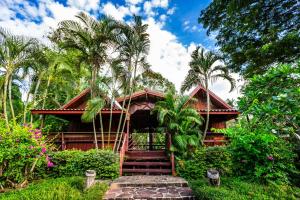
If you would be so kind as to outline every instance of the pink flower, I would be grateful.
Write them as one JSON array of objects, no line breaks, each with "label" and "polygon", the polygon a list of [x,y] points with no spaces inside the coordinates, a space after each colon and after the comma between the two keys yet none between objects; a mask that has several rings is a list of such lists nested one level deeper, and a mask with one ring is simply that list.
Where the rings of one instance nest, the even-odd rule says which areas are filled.
[{"label": "pink flower", "polygon": [[267,156],[267,159],[271,161],[275,160],[273,159],[275,158],[271,156]]},{"label": "pink flower", "polygon": [[34,149],[34,146],[31,145],[29,148],[32,149]]},{"label": "pink flower", "polygon": [[54,167],[54,164],[50,161],[47,162],[47,167],[49,168]]},{"label": "pink flower", "polygon": [[46,151],[46,148],[44,146],[41,151],[43,153],[47,152]]}]

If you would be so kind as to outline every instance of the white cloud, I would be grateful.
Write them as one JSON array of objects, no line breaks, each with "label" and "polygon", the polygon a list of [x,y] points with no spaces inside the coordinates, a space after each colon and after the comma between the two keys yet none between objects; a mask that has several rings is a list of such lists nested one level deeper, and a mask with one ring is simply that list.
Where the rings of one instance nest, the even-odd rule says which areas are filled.
[{"label": "white cloud", "polygon": [[3,5],[0,5],[0,14],[1,12],[0,16],[0,20],[3,21],[8,20],[15,15],[14,12],[7,7]]},{"label": "white cloud", "polygon": [[175,13],[176,9],[176,7],[172,7],[174,8],[170,8],[167,12],[168,15],[171,15]]},{"label": "white cloud", "polygon": [[126,3],[134,5],[141,3],[143,0],[125,0]]},{"label": "white cloud", "polygon": [[127,15],[131,14],[128,8],[128,7],[121,6],[117,7],[110,2],[109,2],[105,4],[104,4],[102,9],[105,14],[113,17],[117,20],[123,21],[124,17]]},{"label": "white cloud", "polygon": [[100,1],[100,0],[68,0],[67,3],[70,7],[75,7],[75,8],[87,11],[93,10],[97,10],[99,9]]},{"label": "white cloud", "polygon": [[[175,84],[178,90],[187,73],[188,69],[188,65],[192,51],[196,48],[197,44],[191,43],[187,46],[183,45],[173,33],[163,29],[163,25],[169,16],[175,12],[175,8],[168,9],[169,0],[151,0],[144,2],[141,0],[126,0],[127,4],[122,6],[113,4],[110,1],[97,10],[114,17],[119,20],[124,20],[125,17],[132,14],[136,14],[140,12],[140,6],[143,6],[145,13],[148,17],[144,22],[149,24],[148,32],[150,36],[151,45],[148,60],[152,66],[153,70],[159,72]],[[88,1],[72,0],[68,0],[68,7],[52,0],[47,1],[45,0],[39,1],[38,7],[20,0],[14,0],[12,1],[0,2],[0,26],[10,29],[14,34],[23,34],[28,36],[35,37],[47,42],[47,40],[44,36],[50,31],[49,27],[55,28],[60,20],[72,19],[81,9],[88,10],[93,10],[95,6],[99,6],[99,0]],[[239,95],[236,90],[230,94],[228,93],[229,89],[229,84],[225,81],[220,80],[212,87],[212,91],[218,94],[222,99],[233,98]],[[18,19],[15,16],[20,10],[18,6],[20,3],[24,6],[22,13],[25,18],[24,20]],[[194,28],[189,21],[183,21],[183,27]],[[156,8],[161,8],[165,11],[159,16],[156,16]],[[36,24],[33,20],[33,16],[41,18],[41,22]]]},{"label": "white cloud", "polygon": [[[153,1],[148,1],[144,2],[143,6],[145,13],[148,17],[151,17],[155,15],[156,14],[155,12],[155,8],[160,8],[167,9],[169,5],[169,1],[167,0],[151,0]],[[173,10],[169,11],[172,12],[172,11]]]},{"label": "white cloud", "polygon": [[168,0],[152,0],[151,3],[153,7],[158,7],[167,8],[168,6],[168,2],[169,4]]}]

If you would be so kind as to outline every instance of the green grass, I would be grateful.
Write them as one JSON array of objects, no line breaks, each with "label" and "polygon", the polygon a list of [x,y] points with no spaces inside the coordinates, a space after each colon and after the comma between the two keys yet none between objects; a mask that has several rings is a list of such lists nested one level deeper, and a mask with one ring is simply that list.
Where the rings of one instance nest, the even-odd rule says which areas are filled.
[{"label": "green grass", "polygon": [[65,178],[47,179],[35,182],[31,184],[26,188],[5,193],[0,195],[0,200],[60,200],[101,200],[104,194],[108,188],[108,185],[103,183],[98,183],[93,186],[87,190],[84,190],[84,178],[80,177],[68,177],[70,178]]},{"label": "green grass", "polygon": [[263,185],[256,183],[252,183],[240,180],[236,178],[221,178],[221,186],[219,187],[210,186],[207,180],[205,179],[190,181],[190,184],[193,190],[194,194],[200,200],[250,200],[254,199],[258,200],[285,199],[287,200],[300,199],[300,188],[297,188],[285,185]]}]

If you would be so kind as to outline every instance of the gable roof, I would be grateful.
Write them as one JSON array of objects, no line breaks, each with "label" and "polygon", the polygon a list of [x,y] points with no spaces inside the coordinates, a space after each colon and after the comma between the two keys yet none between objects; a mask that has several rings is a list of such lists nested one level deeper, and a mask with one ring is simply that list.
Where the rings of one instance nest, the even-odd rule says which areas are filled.
[{"label": "gable roof", "polygon": [[79,104],[78,103],[80,100],[81,102],[81,100],[86,98],[88,94],[89,96],[90,92],[90,88],[86,88],[86,89],[82,91],[79,95],[76,96],[67,103],[60,108],[63,109],[68,109],[76,107],[74,106]]},{"label": "gable roof", "polygon": [[[165,95],[162,93],[157,91],[151,90],[146,88],[146,89],[140,91],[134,92],[131,96],[131,98],[132,100],[137,98],[139,97],[146,96],[150,96],[163,99]],[[125,100],[129,100],[130,96],[131,95],[126,95],[128,96],[116,98],[116,101],[119,102],[119,103],[124,101]]]},{"label": "gable roof", "polygon": [[[221,105],[222,109],[235,110],[234,108],[233,108],[227,103],[215,94],[212,91],[208,90],[209,95],[212,101],[218,102],[216,103],[220,105]],[[200,84],[191,92],[190,97],[190,99],[194,98],[195,95],[199,93],[198,92],[202,91],[206,93],[206,89]]]}]

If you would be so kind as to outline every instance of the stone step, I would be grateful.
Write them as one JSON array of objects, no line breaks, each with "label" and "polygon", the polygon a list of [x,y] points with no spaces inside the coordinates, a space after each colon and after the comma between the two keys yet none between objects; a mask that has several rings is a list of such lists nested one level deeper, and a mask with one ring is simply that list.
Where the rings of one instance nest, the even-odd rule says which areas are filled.
[{"label": "stone step", "polygon": [[161,175],[159,176],[146,176],[124,176],[120,177],[113,181],[109,189],[104,196],[104,200],[135,200],[139,199],[156,200],[160,199],[162,200],[166,199],[171,200],[194,200],[195,198],[192,193],[192,190],[188,187],[188,183],[182,178],[178,177]]},{"label": "stone step", "polygon": [[137,175],[133,176],[123,176],[118,178],[112,182],[112,187],[113,185],[118,188],[121,187],[164,187],[171,186],[184,187],[188,187],[188,182],[182,178],[178,177],[171,176],[165,175],[154,176],[154,175]]},{"label": "stone step", "polygon": [[158,200],[158,199],[162,200],[166,199],[171,200],[194,200],[195,198],[192,193],[192,190],[188,187],[179,187],[173,186],[171,187],[127,187],[111,189],[107,191],[104,197],[104,200],[138,200],[136,199]]}]

